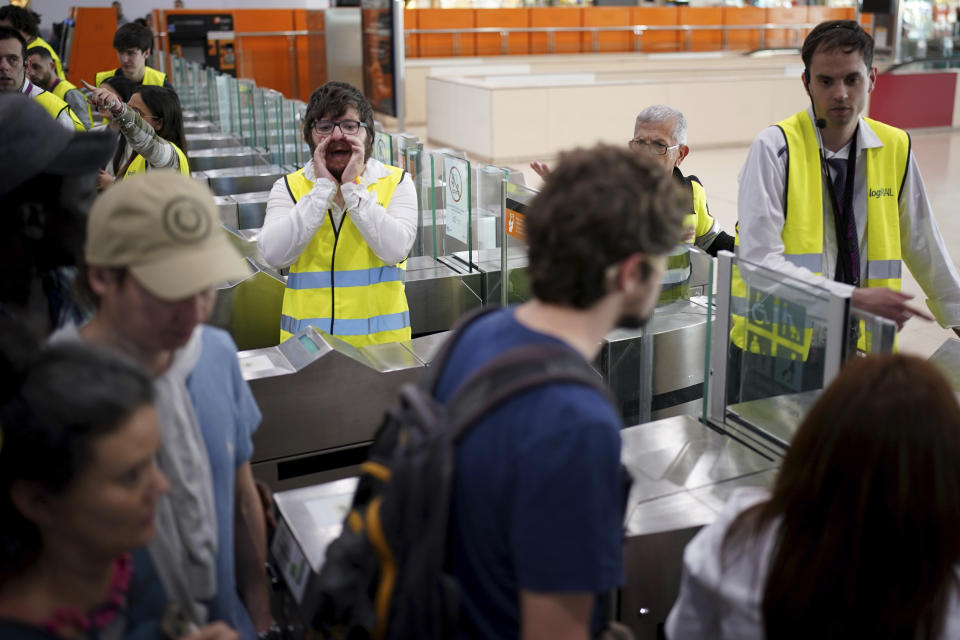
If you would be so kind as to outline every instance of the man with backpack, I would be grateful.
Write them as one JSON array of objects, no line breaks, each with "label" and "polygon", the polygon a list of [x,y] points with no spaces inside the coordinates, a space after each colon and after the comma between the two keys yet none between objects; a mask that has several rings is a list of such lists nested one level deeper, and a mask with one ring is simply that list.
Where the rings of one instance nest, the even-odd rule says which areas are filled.
[{"label": "man with backpack", "polygon": [[[560,382],[537,386],[514,395],[476,421],[457,443],[450,507],[446,570],[460,585],[459,638],[588,638],[602,631],[606,611],[597,605],[597,595],[615,589],[622,581],[622,507],[625,499],[620,473],[620,417],[603,393],[582,383]],[[458,335],[435,385],[435,396],[441,403],[449,399],[473,374],[496,357],[529,345],[557,345],[581,358],[584,365],[595,357],[606,334],[616,326],[640,327],[650,318],[658,296],[666,254],[680,242],[684,210],[673,179],[647,157],[607,145],[565,153],[527,212],[525,221],[529,250],[529,276],[533,299],[522,305],[487,313],[467,325]]]}]

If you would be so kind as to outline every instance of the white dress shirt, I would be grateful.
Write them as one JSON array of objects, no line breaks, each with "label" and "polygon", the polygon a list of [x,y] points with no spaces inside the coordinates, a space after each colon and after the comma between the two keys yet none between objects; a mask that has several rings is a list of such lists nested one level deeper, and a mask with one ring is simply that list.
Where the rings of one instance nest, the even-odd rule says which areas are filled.
[{"label": "white dress shirt", "polygon": [[[38,86],[32,84],[26,76],[24,82],[21,88],[21,93],[32,98],[44,93],[45,90]],[[56,117],[56,121],[63,127],[72,132],[76,130],[74,123],[67,110],[63,109]]]},{"label": "white dress shirt", "polygon": [[[724,541],[730,526],[741,512],[771,497],[767,489],[754,487],[735,489],[716,520],[698,533],[685,549],[680,593],[666,621],[666,635],[669,640],[763,640],[765,636],[762,609],[763,594],[779,521],[768,527],[746,546],[746,552],[731,545],[726,554],[722,554]],[[960,598],[955,588],[947,605],[944,627],[939,637],[945,640],[960,638]]]},{"label": "white dress shirt", "polygon": [[359,184],[352,182],[339,186],[346,206],[341,208],[334,200],[338,186],[327,178],[317,179],[312,161],[304,168],[304,177],[314,183],[314,187],[295,204],[283,177],[276,181],[269,196],[264,223],[259,236],[258,244],[261,255],[272,267],[281,268],[294,264],[322,225],[331,223],[328,208],[338,231],[347,212],[370,248],[386,264],[395,265],[407,257],[415,241],[418,221],[418,212],[416,191],[410,176],[406,173],[398,185],[386,209],[380,206],[375,193],[368,190],[368,186],[389,174],[389,168],[371,157],[367,162]]},{"label": "white dress shirt", "polygon": [[[738,255],[743,259],[841,294],[852,292],[852,286],[831,280],[836,268],[837,242],[829,191],[825,181],[823,185],[823,248],[822,276],[788,262],[784,257],[783,231],[787,159],[786,142],[780,128],[771,125],[754,140],[739,177],[738,214],[739,247]],[[902,259],[927,295],[926,303],[942,327],[960,326],[960,278],[948,254],[931,208],[915,157],[911,150],[907,174],[899,202]],[[866,273],[867,250],[865,229],[867,220],[866,163],[863,150],[882,146],[881,141],[861,117],[857,133],[858,154],[854,184],[854,213],[860,245],[861,273]],[[827,158],[848,158],[849,144],[837,152],[824,151]],[[807,115],[813,119],[808,107]]]}]

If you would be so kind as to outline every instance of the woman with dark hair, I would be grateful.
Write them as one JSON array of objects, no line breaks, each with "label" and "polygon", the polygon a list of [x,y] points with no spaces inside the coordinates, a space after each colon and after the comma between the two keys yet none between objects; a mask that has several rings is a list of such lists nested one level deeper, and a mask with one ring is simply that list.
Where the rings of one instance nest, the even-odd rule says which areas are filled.
[{"label": "woman with dark hair", "polygon": [[156,501],[170,486],[154,461],[160,438],[151,381],[136,365],[87,346],[71,344],[52,346],[36,356],[23,346],[24,338],[4,320],[0,365],[0,524],[0,636],[6,640],[159,638],[184,636],[191,630],[195,639],[236,639],[236,634],[221,622],[198,629],[170,627],[176,616],[165,617],[171,610],[143,546],[153,537]]},{"label": "woman with dark hair", "polygon": [[[177,94],[169,88],[146,85],[137,86],[126,104],[111,91],[102,87],[97,88],[87,85],[92,93],[91,101],[103,113],[107,114],[118,127],[121,134],[120,144],[115,155],[112,167],[114,177],[128,177],[145,171],[149,168],[164,168],[175,169],[188,176],[190,172],[186,154],[186,140],[184,132],[182,108]],[[101,189],[109,185],[110,181],[101,174],[99,185]]]},{"label": "woman with dark hair", "polygon": [[960,637],[960,600],[957,565],[960,560],[960,408],[950,386],[933,366],[917,357],[886,355],[855,360],[846,366],[813,407],[797,431],[771,491],[754,488],[735,491],[718,520],[700,532],[686,548],[681,593],[666,623],[670,640],[733,638],[809,639],[878,638],[911,640]]}]

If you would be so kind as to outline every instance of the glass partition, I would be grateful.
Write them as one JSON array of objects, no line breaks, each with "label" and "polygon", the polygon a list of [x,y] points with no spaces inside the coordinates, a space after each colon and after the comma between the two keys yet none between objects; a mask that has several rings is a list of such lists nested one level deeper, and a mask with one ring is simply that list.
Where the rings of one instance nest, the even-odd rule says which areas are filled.
[{"label": "glass partition", "polygon": [[511,304],[526,302],[531,297],[527,272],[527,245],[525,231],[525,217],[527,208],[537,194],[536,190],[525,186],[508,182],[504,185],[506,189],[505,212],[506,220],[503,231],[502,242],[506,247],[506,257],[502,272],[502,281],[507,282],[506,295],[506,303]]},{"label": "glass partition", "polygon": [[294,100],[293,104],[295,120],[295,128],[294,143],[296,146],[296,164],[297,168],[305,166],[311,159],[311,152],[309,146],[303,138],[303,124],[306,118],[306,113],[308,105],[304,102],[299,100]]},{"label": "glass partition", "polygon": [[844,359],[859,353],[881,353],[893,350],[896,327],[892,322],[852,308],[850,298],[780,272],[736,259],[728,252],[720,252],[717,273],[716,313],[708,317],[709,355],[705,372],[707,406],[704,418],[711,424],[752,440],[757,446],[780,452],[787,447],[796,429],[825,386],[835,377]]},{"label": "glass partition", "polygon": [[256,87],[254,80],[245,78],[237,79],[237,94],[239,125],[238,135],[242,141],[244,145],[254,147],[255,143],[254,98]]},{"label": "glass partition", "polygon": [[252,102],[253,128],[253,146],[257,148],[266,150],[268,147],[268,142],[267,129],[268,123],[265,91],[259,87],[255,87],[253,91]]},{"label": "glass partition", "polygon": [[474,244],[471,166],[468,160],[446,153],[440,153],[433,164],[434,175],[438,176],[443,185],[444,200],[442,212],[442,220],[435,221],[435,228],[442,222],[444,230],[437,253],[454,258],[470,273],[475,269],[473,252]]},{"label": "glass partition", "polygon": [[402,165],[413,181],[417,197],[417,208],[418,212],[417,233],[413,248],[410,255],[417,256],[433,255],[432,244],[426,238],[432,238],[432,232],[431,225],[424,226],[424,201],[422,161],[423,145],[419,143],[415,146],[409,146],[404,149]]},{"label": "glass partition", "polygon": [[379,161],[387,165],[393,165],[394,161],[393,148],[393,137],[389,134],[377,129],[374,134],[373,156]]},{"label": "glass partition", "polygon": [[264,121],[265,146],[270,155],[271,164],[283,165],[281,143],[282,139],[281,130],[283,95],[273,90],[264,90],[264,101],[266,117]]}]

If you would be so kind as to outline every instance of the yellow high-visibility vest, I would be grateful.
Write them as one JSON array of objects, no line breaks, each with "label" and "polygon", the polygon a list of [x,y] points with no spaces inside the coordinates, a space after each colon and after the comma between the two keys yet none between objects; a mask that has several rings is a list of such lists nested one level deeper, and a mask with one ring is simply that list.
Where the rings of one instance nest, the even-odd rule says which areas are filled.
[{"label": "yellow high-visibility vest", "polygon": [[[309,325],[357,346],[407,340],[411,338],[410,317],[404,286],[406,260],[392,266],[381,260],[368,245],[348,213],[344,214],[339,231],[334,229],[332,213],[328,209],[327,218],[290,269],[282,305],[281,342]],[[368,186],[368,190],[375,193],[380,205],[386,209],[405,172],[399,168],[387,166],[391,173]],[[284,178],[295,203],[314,187],[301,170]]]},{"label": "yellow high-visibility vest", "polygon": [[[692,198],[692,211],[683,218],[684,244],[693,244],[696,238],[706,235],[712,228],[715,221],[709,212],[704,187],[695,176],[684,176],[680,175],[682,181],[690,187]],[[694,229],[694,234],[687,239],[690,229]]]},{"label": "yellow high-visibility vest", "polygon": [[[138,153],[130,163],[123,177],[127,178],[137,174],[145,172],[148,168],[145,158]],[[178,170],[184,175],[190,177],[190,172],[187,157],[179,147],[171,142],[177,154],[179,162]]]},{"label": "yellow high-visibility vest", "polygon": [[[144,76],[140,84],[144,85],[163,86],[166,78],[166,74],[146,65]],[[95,76],[95,86],[99,87],[105,79],[115,76],[120,69],[113,69],[113,70],[97,72]]]},{"label": "yellow high-visibility vest", "polygon": [[57,120],[61,112],[65,109],[73,122],[75,131],[87,131],[82,123],[66,102],[61,98],[48,91],[44,91],[32,98],[38,103],[50,114],[53,119]]},{"label": "yellow high-visibility vest", "polygon": [[[66,102],[65,96],[68,91],[73,90],[78,90],[76,86],[66,80],[59,80],[51,91],[52,93]],[[88,102],[87,107],[89,122],[94,123],[92,108]]]},{"label": "yellow high-visibility vest", "polygon": [[[902,270],[899,216],[899,200],[905,180],[910,154],[910,139],[907,132],[865,117],[865,122],[881,141],[883,146],[862,150],[866,165],[867,209],[867,265],[862,284],[867,287],[885,287],[900,291]],[[784,244],[784,259],[821,276],[823,255],[823,205],[821,160],[816,132],[808,114],[802,111],[778,123],[787,144],[787,191],[785,199],[785,221],[781,236]],[[731,287],[731,341],[742,349],[750,351],[755,340],[748,333],[770,340],[773,345],[771,355],[807,359],[813,330],[805,327],[802,343],[785,339],[776,325],[766,328],[747,320],[743,314],[747,311],[746,287],[738,267],[734,266]],[[866,348],[869,336],[861,329],[858,347]],[[735,242],[739,246],[739,226]]]}]

